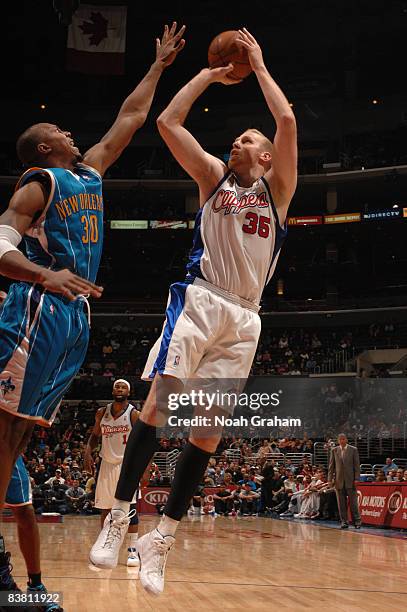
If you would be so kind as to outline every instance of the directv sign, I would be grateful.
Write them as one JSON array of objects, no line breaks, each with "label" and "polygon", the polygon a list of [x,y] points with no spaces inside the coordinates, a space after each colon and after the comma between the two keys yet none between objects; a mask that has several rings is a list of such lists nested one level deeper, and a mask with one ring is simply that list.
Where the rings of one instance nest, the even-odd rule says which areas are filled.
[{"label": "directv sign", "polygon": [[391,209],[389,210],[377,211],[369,213],[363,213],[363,220],[381,220],[399,218],[401,217],[401,209]]}]

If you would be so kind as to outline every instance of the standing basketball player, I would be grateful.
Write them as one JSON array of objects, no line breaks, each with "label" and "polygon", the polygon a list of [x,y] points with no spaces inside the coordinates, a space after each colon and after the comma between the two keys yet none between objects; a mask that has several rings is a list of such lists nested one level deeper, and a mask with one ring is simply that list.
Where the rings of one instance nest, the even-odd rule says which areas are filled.
[{"label": "standing basketball player", "polygon": [[[27,129],[17,140],[17,152],[23,164],[31,167],[21,177],[8,208],[0,218],[0,274],[21,282],[12,285],[0,312],[0,466],[0,510],[3,505],[13,466],[29,439],[35,424],[50,425],[68,386],[83,362],[88,344],[88,321],[82,309],[87,296],[100,297],[103,289],[95,285],[102,249],[103,227],[102,175],[119,156],[146,119],[158,81],[164,69],[171,64],[184,45],[182,27],[177,34],[175,22],[170,29],[166,26],[162,40],[156,39],[156,59],[145,77],[124,102],[114,124],[100,142],[81,156],[69,132],[49,123],[36,124]],[[27,258],[16,248],[24,235]]]},{"label": "standing basketball player", "polygon": [[[101,438],[102,442],[99,455],[102,459],[99,470],[95,495],[95,507],[101,509],[101,527],[103,527],[106,517],[112,508],[118,479],[128,437],[133,426],[138,419],[139,413],[128,400],[130,392],[130,385],[127,380],[120,379],[115,381],[112,392],[114,401],[106,407],[99,408],[96,414],[95,424],[85,451],[85,469],[92,473],[94,466],[92,455]],[[129,527],[130,537],[127,566],[138,566],[139,562],[136,547],[136,542],[138,535],[138,517],[136,511],[137,497],[138,491],[136,491],[131,504],[132,515]],[[105,539],[100,543],[102,547],[110,548],[110,540]]]},{"label": "standing basketball player", "polygon": [[[155,379],[140,418],[133,429],[127,445],[111,517],[116,545],[108,551],[101,551],[100,558],[112,567],[117,563],[117,551],[124,536],[129,505],[139,480],[158,444],[156,426],[161,421],[162,399],[181,385],[180,380],[193,378],[216,379],[246,379],[249,373],[260,333],[259,303],[263,289],[272,277],[286,231],[285,221],[288,208],[296,187],[297,173],[296,121],[288,101],[266,68],[259,45],[247,30],[239,31],[239,43],[247,49],[251,65],[277,126],[274,143],[257,130],[247,129],[233,141],[228,168],[223,162],[204,151],[196,140],[183,126],[193,103],[213,82],[231,84],[228,75],[234,66],[203,70],[178,93],[158,120],[159,131],[176,159],[199,186],[201,208],[196,217],[193,245],[187,267],[187,281],[171,285],[163,332],[150,353],[142,378]],[[174,540],[175,531],[203,475],[210,457],[216,449],[221,435],[219,431],[210,436],[197,436],[193,432],[177,464],[171,491],[158,527],[138,540],[137,548],[140,559],[140,581],[150,593],[159,594],[163,589],[166,558]]]}]

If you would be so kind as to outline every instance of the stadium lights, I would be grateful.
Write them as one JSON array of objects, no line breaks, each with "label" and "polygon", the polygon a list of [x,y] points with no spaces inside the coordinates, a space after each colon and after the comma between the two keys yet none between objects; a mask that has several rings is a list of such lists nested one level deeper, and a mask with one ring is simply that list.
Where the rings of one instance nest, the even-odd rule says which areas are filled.
[{"label": "stadium lights", "polygon": [[46,105],[45,104],[41,104],[40,106],[41,110],[45,110],[46,109]]}]

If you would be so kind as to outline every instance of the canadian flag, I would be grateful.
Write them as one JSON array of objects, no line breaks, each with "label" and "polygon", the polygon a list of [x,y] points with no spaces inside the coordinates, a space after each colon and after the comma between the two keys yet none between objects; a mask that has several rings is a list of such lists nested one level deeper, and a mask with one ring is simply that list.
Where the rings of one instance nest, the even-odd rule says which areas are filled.
[{"label": "canadian flag", "polygon": [[89,74],[124,74],[125,60],[127,6],[101,6],[85,4],[81,4],[74,14],[68,33],[66,66],[68,70]]}]

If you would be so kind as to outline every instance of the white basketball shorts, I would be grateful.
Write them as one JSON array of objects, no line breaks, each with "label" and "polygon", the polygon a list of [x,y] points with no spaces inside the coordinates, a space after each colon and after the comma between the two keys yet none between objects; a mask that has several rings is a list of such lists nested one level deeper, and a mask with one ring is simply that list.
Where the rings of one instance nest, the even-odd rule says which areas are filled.
[{"label": "white basketball shorts", "polygon": [[143,380],[152,380],[156,373],[170,375],[180,379],[202,378],[207,379],[246,379],[249,374],[255,354],[261,329],[261,324],[257,306],[245,300],[227,292],[199,278],[195,278],[193,283],[182,282],[171,285],[166,312],[166,317],[161,334],[151,350],[142,376]]},{"label": "white basketball shorts", "polygon": [[[95,507],[101,509],[111,509],[113,505],[118,480],[120,475],[121,463],[117,464],[112,464],[102,459],[98,476],[95,494]],[[136,503],[138,498],[138,491],[137,489],[131,503]]]}]

